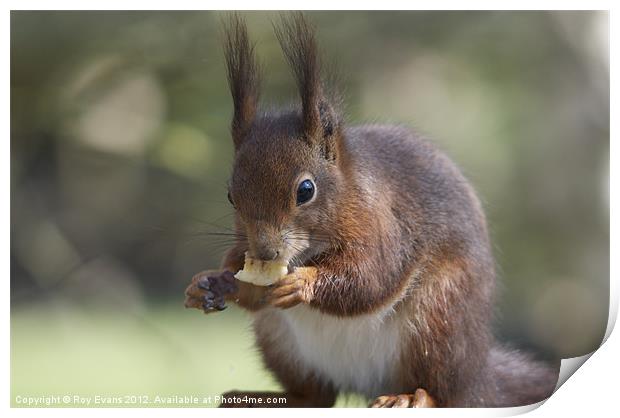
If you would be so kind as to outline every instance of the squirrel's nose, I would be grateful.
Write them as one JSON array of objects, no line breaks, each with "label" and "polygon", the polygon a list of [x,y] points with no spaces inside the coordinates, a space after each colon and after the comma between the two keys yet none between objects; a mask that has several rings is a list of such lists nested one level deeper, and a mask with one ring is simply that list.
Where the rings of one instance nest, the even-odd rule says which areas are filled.
[{"label": "squirrel's nose", "polygon": [[272,224],[265,222],[258,221],[252,225],[248,225],[248,242],[251,255],[256,259],[267,261],[271,261],[276,259],[280,256],[283,244],[283,239],[280,228]]},{"label": "squirrel's nose", "polygon": [[276,250],[274,250],[270,248],[262,247],[264,248],[257,248],[255,256],[255,258],[265,261],[271,261],[276,259],[280,254],[280,252]]}]

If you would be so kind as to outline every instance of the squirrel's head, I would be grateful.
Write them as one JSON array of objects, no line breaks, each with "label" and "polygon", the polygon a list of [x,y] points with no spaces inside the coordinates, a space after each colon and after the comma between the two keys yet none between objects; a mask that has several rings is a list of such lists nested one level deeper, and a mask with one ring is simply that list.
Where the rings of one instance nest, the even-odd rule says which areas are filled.
[{"label": "squirrel's head", "polygon": [[229,189],[229,199],[235,209],[238,226],[246,235],[251,256],[265,260],[277,260],[300,264],[328,247],[336,215],[342,180],[339,152],[341,133],[340,120],[322,90],[316,44],[313,31],[300,13],[284,21],[274,30],[295,76],[301,97],[301,107],[274,113],[258,114],[259,71],[252,45],[249,41],[245,24],[237,15],[233,16],[226,28],[225,52],[229,83],[234,105],[234,112],[231,128],[235,151],[235,159]]}]

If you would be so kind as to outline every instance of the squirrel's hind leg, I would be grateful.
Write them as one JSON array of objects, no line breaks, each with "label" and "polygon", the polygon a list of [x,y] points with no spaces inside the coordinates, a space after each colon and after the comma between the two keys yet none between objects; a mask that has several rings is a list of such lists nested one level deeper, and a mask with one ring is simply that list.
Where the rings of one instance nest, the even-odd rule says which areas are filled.
[{"label": "squirrel's hind leg", "polygon": [[386,395],[377,397],[369,406],[372,408],[432,408],[437,406],[433,398],[423,389],[419,388],[412,394]]}]

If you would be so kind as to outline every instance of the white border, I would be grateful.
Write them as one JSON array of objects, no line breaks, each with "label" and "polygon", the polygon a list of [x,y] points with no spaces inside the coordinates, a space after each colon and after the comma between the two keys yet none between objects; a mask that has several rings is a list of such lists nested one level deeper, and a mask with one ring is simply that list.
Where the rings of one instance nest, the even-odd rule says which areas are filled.
[{"label": "white border", "polygon": [[[461,10],[464,6],[476,10],[486,9],[505,10],[544,10],[548,9],[581,10],[603,9],[610,10],[611,110],[611,115],[615,114],[618,85],[614,73],[618,48],[616,43],[618,19],[612,6],[613,1],[534,1],[530,0],[497,2],[493,1],[456,1],[416,2],[393,1],[371,2],[366,0],[343,2],[316,0],[311,3],[288,1],[264,1],[257,7],[257,2],[243,1],[213,2],[178,0],[174,2],[98,0],[88,2],[89,9],[111,9],[126,10],[141,9],[174,10],[189,9],[193,10],[206,9],[220,10],[239,9],[288,10],[292,9],[313,10],[330,10],[354,8],[359,9],[374,9],[378,6],[388,10],[407,9],[414,5],[417,10]],[[581,416],[588,414],[607,416],[610,412],[618,409],[616,404],[617,390],[613,383],[619,368],[616,353],[620,353],[620,341],[618,336],[611,333],[617,316],[618,298],[618,247],[617,242],[618,222],[611,217],[611,247],[610,320],[607,331],[607,340],[588,362],[554,394],[544,406],[531,412],[531,416]],[[7,412],[12,416],[28,416],[35,415],[83,417],[85,414],[106,417],[112,413],[129,413],[152,417],[185,415],[203,417],[208,414],[216,414],[220,416],[267,415],[272,416],[289,416],[291,411],[270,409],[257,411],[237,410],[177,409],[125,409],[112,411],[105,409],[11,409]],[[6,364],[4,377],[1,381],[4,396],[4,408],[8,410],[10,399],[10,375],[9,338],[10,294],[9,290],[10,264],[10,220],[8,198],[2,208],[4,216],[2,248],[5,283],[3,318],[2,322],[4,342],[1,348]],[[85,3],[76,1],[7,1],[9,7],[2,18],[4,57],[10,57],[10,9],[21,10],[35,9],[46,10],[84,9]],[[390,411],[391,414],[415,414],[419,416],[507,416],[527,412],[531,407],[497,410],[490,409],[462,410],[444,410]],[[362,409],[350,410],[337,409],[320,411],[298,410],[294,414],[330,416],[352,413],[363,416],[388,413],[375,410]],[[2,69],[5,81],[2,87],[4,94],[2,105],[5,131],[9,130],[10,88],[10,67],[5,64]],[[10,197],[10,170],[9,131],[3,143],[5,147],[5,163],[2,167],[3,196]],[[618,207],[618,198],[613,186],[613,179],[618,177],[618,155],[612,139],[611,144],[611,208]],[[616,131],[617,123],[612,117],[611,124],[612,136]]]},{"label": "white border", "polygon": [[19,1],[11,0],[5,2],[10,10],[141,10],[231,10],[235,9],[246,10],[611,10],[614,2],[610,0],[577,1],[571,0],[562,1],[544,0],[536,1],[532,0],[510,1],[475,0],[466,2],[454,0],[420,1],[414,2],[399,0],[385,0],[380,2],[367,0],[345,1],[313,0],[312,2],[273,0],[259,2],[255,1],[241,0],[223,2],[219,1],[177,0],[173,2],[149,1],[94,0],[87,3],[74,0],[66,0],[53,2],[42,0],[29,0]]}]

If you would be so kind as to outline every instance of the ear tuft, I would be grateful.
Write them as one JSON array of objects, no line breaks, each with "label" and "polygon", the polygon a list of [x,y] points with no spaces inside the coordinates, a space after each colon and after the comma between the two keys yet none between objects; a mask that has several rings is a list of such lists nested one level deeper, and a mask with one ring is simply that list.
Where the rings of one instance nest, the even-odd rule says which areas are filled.
[{"label": "ear tuft", "polygon": [[234,111],[231,129],[235,149],[239,148],[253,122],[256,112],[259,94],[260,75],[259,66],[255,56],[255,45],[250,42],[245,21],[236,13],[230,16],[228,20],[223,22],[224,42],[224,52],[227,69],[227,75],[230,91],[233,99]]},{"label": "ear tuft", "polygon": [[279,25],[274,25],[274,30],[289,64],[293,71],[302,101],[302,115],[304,132],[309,141],[313,142],[320,141],[322,146],[326,151],[326,157],[335,159],[335,149],[334,138],[338,129],[338,119],[331,105],[324,96],[321,79],[321,67],[314,29],[304,17],[302,13],[298,12],[287,16],[283,16]]}]

